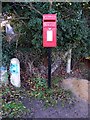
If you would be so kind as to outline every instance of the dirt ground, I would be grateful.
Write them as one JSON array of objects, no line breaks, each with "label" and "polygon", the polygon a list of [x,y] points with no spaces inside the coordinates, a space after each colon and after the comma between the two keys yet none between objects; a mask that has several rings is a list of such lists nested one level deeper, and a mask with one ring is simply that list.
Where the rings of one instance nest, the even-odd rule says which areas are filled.
[{"label": "dirt ground", "polygon": [[23,114],[22,118],[88,118],[89,116],[89,107],[88,103],[82,101],[78,99],[79,100],[75,99],[75,96],[73,96],[74,100],[73,101],[72,99],[70,104],[65,104],[65,107],[62,107],[61,103],[59,100],[56,106],[55,107],[51,107],[45,108],[44,103],[42,100],[38,100],[36,99],[30,98],[24,94],[25,95],[21,97],[21,100],[26,107],[26,108],[30,110],[30,112],[26,114]]}]

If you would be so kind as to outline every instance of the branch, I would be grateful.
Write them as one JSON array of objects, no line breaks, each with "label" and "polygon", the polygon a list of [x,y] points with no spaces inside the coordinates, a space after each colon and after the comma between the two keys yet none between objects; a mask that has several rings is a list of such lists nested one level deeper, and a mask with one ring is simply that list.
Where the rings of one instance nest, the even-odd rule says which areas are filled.
[{"label": "branch", "polygon": [[68,16],[62,16],[62,19],[69,19],[70,18],[71,20],[71,15],[66,15]]},{"label": "branch", "polygon": [[[63,63],[62,62],[60,57],[57,57],[55,61],[54,62],[53,64],[52,62],[51,69],[51,74],[52,74],[56,71],[58,67],[61,67],[59,66]],[[47,66],[46,68],[43,68],[41,72],[42,76],[44,74],[47,74],[48,70]]]},{"label": "branch", "polygon": [[[24,20],[31,19],[29,18],[24,17],[20,17],[18,18],[8,18],[10,19],[7,18],[6,20],[11,20],[9,19],[14,20],[21,20],[19,19]],[[24,21],[23,20],[23,22],[24,22]]]},{"label": "branch", "polygon": [[38,10],[34,7],[33,7],[32,3],[29,3],[30,7],[29,5],[28,8],[33,9],[42,16],[44,15]]},{"label": "branch", "polygon": [[53,0],[49,0],[50,4],[49,10],[51,10],[52,6],[52,4]]},{"label": "branch", "polygon": [[[75,11],[73,9],[69,9],[65,7],[63,12],[62,13],[63,17],[62,15],[62,19],[66,19],[71,18],[74,14],[75,16]],[[66,16],[63,14],[66,13]]]},{"label": "branch", "polygon": [[[14,12],[19,19],[20,17],[14,9]],[[22,20],[20,21],[27,27],[26,23]]]}]

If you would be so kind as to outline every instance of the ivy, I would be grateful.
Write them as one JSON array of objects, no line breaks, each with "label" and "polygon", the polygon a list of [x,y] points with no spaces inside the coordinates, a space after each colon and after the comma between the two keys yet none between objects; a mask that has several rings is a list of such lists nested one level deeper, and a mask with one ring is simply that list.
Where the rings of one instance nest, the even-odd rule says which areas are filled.
[{"label": "ivy", "polygon": [[[42,24],[42,20],[43,14],[54,13],[58,14],[57,15],[57,44],[58,46],[56,48],[58,52],[59,48],[61,51],[67,51],[70,47],[73,49],[73,53],[75,57],[88,56],[90,55],[90,52],[88,51],[89,45],[90,47],[89,34],[89,28],[87,24],[87,21],[84,14],[83,9],[83,3],[65,3],[53,2],[51,10],[50,8],[50,4],[49,2],[43,3],[45,2],[36,2],[34,3],[3,3],[3,7],[2,8],[3,14],[5,14],[13,16],[14,21],[13,19],[11,22],[13,25],[14,29],[16,33],[21,33],[23,34],[19,36],[18,41],[18,49],[21,49],[22,47],[28,49],[30,48],[35,51],[37,48],[38,54],[42,54],[39,52],[42,51],[42,53],[45,53],[46,51],[47,50],[42,47]],[[14,54],[15,49],[15,43],[11,49],[11,52]],[[3,54],[4,59],[6,56],[9,56],[5,54],[9,52],[6,50],[4,56]],[[6,46],[3,42],[3,49],[6,49]],[[76,49],[79,54],[76,54]],[[21,18],[21,17],[26,18],[24,19]],[[18,19],[14,19],[17,17]],[[19,19],[20,17],[21,19]],[[11,55],[11,53],[9,54]]]}]

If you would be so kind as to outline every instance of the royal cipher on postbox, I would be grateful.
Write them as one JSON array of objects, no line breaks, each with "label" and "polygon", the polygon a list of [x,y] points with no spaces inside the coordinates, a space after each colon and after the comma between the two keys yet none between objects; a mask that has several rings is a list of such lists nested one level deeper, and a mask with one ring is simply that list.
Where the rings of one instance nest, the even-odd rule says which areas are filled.
[{"label": "royal cipher on postbox", "polygon": [[43,47],[56,47],[57,46],[56,35],[57,31],[56,18],[56,14],[44,14],[43,17]]}]

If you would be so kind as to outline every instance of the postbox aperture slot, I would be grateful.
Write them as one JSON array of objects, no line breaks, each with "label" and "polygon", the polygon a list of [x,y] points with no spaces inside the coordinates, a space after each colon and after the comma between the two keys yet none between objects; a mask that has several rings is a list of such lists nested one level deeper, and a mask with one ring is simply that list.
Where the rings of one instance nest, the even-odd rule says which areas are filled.
[{"label": "postbox aperture slot", "polygon": [[44,20],[44,22],[55,22],[55,20]]}]

